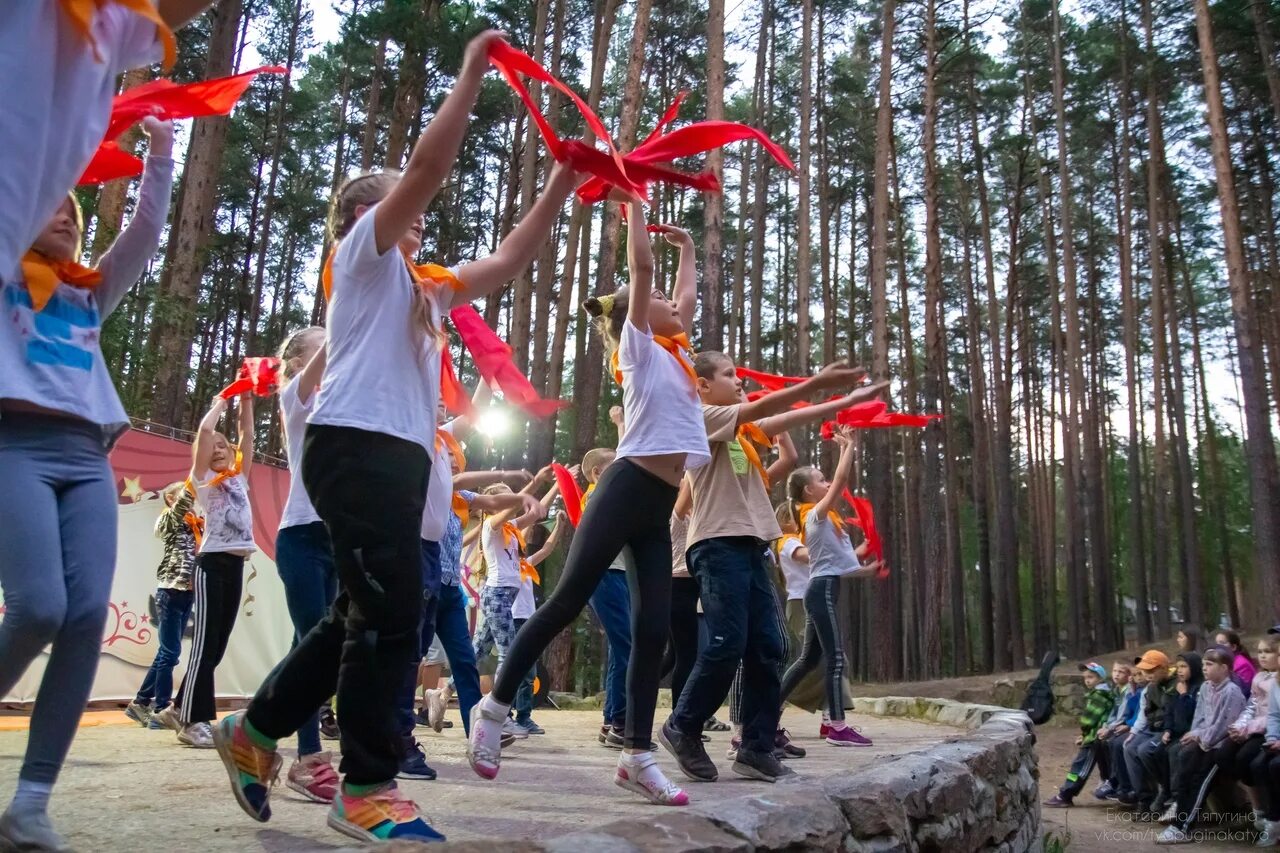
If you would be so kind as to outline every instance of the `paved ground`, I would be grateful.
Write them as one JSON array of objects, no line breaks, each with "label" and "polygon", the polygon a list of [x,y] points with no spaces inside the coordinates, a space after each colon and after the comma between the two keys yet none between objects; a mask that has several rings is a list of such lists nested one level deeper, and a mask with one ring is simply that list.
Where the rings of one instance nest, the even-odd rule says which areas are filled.
[{"label": "paved ground", "polygon": [[[78,850],[105,853],[153,848],[180,851],[316,851],[347,846],[346,839],[325,827],[325,807],[297,797],[281,783],[273,799],[274,817],[268,825],[253,823],[235,804],[216,752],[191,750],[177,743],[172,733],[142,730],[120,715],[120,726],[108,714],[102,725],[81,729],[51,807],[55,822]],[[501,776],[494,783],[479,779],[466,765],[462,730],[454,710],[455,727],[438,735],[426,728],[417,731],[440,778],[434,782],[401,782],[450,839],[548,837],[625,817],[649,815],[656,808],[611,785],[617,753],[597,744],[598,711],[543,711],[534,716],[549,733],[522,741],[505,752]],[[877,743],[871,749],[841,749],[827,746],[817,738],[818,717],[791,709],[783,720],[811,755],[791,765],[804,776],[824,776],[848,767],[860,767],[939,742],[957,733],[954,729],[922,723],[854,716],[850,720]],[[759,791],[764,784],[736,778],[724,756],[729,733],[713,733],[709,751],[722,773],[718,784],[689,784],[693,800],[703,803]],[[0,730],[0,803],[11,796],[27,733]],[[675,774],[674,762],[663,752],[663,767]]]}]

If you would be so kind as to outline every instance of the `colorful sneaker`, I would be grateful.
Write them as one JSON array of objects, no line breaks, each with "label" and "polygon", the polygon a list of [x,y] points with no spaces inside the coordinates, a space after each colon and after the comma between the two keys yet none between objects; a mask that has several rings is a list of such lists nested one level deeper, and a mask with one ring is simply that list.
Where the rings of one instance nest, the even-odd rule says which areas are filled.
[{"label": "colorful sneaker", "polygon": [[528,737],[529,733],[512,719],[508,718],[503,722],[502,731],[513,736],[518,739],[524,739]]},{"label": "colorful sneaker", "polygon": [[339,788],[339,778],[332,764],[332,752],[322,752],[301,757],[293,762],[288,770],[286,783],[288,787],[310,800],[327,804],[333,802]]},{"label": "colorful sneaker", "polygon": [[397,778],[409,780],[420,780],[431,781],[437,779],[437,772],[427,764],[424,751],[419,743],[410,735],[402,738],[402,751]]},{"label": "colorful sneaker", "polygon": [[197,749],[211,749],[215,747],[210,723],[198,722],[185,727],[177,733],[177,739],[182,743]]},{"label": "colorful sneaker", "polygon": [[624,789],[638,793],[657,805],[680,806],[689,805],[688,794],[668,779],[659,768],[652,752],[633,754],[624,752],[620,755],[615,774],[614,783]]},{"label": "colorful sneaker", "polygon": [[340,737],[340,731],[335,713],[330,706],[327,705],[322,707],[319,724],[321,737],[327,740],[338,740]]},{"label": "colorful sneaker", "polygon": [[530,718],[523,722],[517,721],[516,726],[524,730],[529,735],[542,735],[546,733],[545,730]]},{"label": "colorful sneaker", "polygon": [[218,721],[213,740],[228,775],[235,798],[245,812],[256,821],[265,822],[271,818],[269,798],[282,764],[282,757],[274,750],[265,749],[252,742],[244,725],[244,711],[238,711]]},{"label": "colorful sneaker", "polygon": [[795,744],[792,740],[787,729],[781,727],[777,732],[775,738],[775,751],[780,750],[783,754],[783,758],[801,758],[805,757],[807,753],[805,749]]},{"label": "colorful sneaker", "polygon": [[141,704],[136,701],[131,701],[126,708],[124,712],[126,716],[145,728],[149,726],[153,712],[150,706]]},{"label": "colorful sneaker", "polygon": [[842,747],[869,747],[873,745],[871,740],[863,736],[853,726],[846,726],[842,729],[831,729],[826,737],[826,742],[831,745]]},{"label": "colorful sneaker", "polygon": [[477,774],[486,779],[494,779],[499,771],[501,759],[502,742],[508,734],[505,730],[505,723],[509,722],[504,714],[489,709],[487,699],[476,704],[472,709],[471,716],[470,734],[467,753],[470,766]]},{"label": "colorful sneaker", "polygon": [[825,720],[820,724],[819,735],[821,739],[826,739],[832,730],[831,724]]},{"label": "colorful sneaker", "polygon": [[442,731],[448,699],[443,689],[437,688],[427,690],[425,700],[427,721],[431,728],[438,733]]},{"label": "colorful sneaker", "polygon": [[375,842],[398,840],[425,842],[443,842],[446,838],[429,824],[415,803],[402,795],[393,782],[364,796],[351,796],[342,791],[335,797],[327,818],[328,825],[339,832],[362,841]]},{"label": "colorful sneaker", "polygon": [[176,704],[170,704],[169,706],[153,714],[152,719],[152,723],[159,722],[160,727],[168,729],[176,733],[180,733],[185,728]]}]

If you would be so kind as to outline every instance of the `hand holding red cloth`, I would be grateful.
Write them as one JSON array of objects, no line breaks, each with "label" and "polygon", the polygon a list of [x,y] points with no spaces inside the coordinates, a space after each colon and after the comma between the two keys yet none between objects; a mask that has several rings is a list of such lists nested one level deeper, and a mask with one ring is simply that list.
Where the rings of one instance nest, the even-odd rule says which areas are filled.
[{"label": "hand holding red cloth", "polygon": [[584,501],[582,493],[574,476],[568,469],[558,463],[552,463],[552,470],[559,486],[566,513],[572,525],[577,528],[582,514]]},{"label": "hand holding red cloth", "polygon": [[238,372],[236,380],[220,392],[220,398],[229,399],[250,392],[256,396],[268,396],[275,392],[279,378],[280,359],[275,357],[251,357],[245,359]]}]

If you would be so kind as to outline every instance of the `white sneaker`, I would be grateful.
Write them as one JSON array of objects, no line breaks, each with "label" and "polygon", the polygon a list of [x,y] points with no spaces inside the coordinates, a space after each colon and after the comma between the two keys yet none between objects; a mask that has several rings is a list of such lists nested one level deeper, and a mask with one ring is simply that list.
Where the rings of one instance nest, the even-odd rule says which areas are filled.
[{"label": "white sneaker", "polygon": [[1193,840],[1191,836],[1177,827],[1173,826],[1169,826],[1156,838],[1155,843],[1159,845],[1167,845],[1191,843]]},{"label": "white sneaker", "polygon": [[657,805],[682,806],[688,805],[689,801],[687,793],[668,779],[657,766],[652,752],[646,752],[633,755],[623,752],[620,756],[615,772],[615,784],[622,788],[639,794]]},{"label": "white sneaker", "polygon": [[211,749],[215,747],[210,723],[200,722],[191,724],[178,732],[177,737],[180,742],[197,749]]},{"label": "white sneaker", "polygon": [[425,701],[429,725],[437,733],[441,732],[447,707],[447,698],[443,689],[434,687],[426,692]]},{"label": "white sneaker", "polygon": [[185,727],[182,721],[176,704],[170,704],[160,711],[153,714],[152,719],[157,721],[165,727],[177,733],[182,732]]},{"label": "white sneaker", "polygon": [[503,723],[502,732],[505,734],[509,734],[518,739],[525,739],[529,737],[529,732],[522,727],[516,724],[514,720],[509,718]]},{"label": "white sneaker", "polygon": [[1255,843],[1255,847],[1262,848],[1266,848],[1280,846],[1280,821],[1265,820],[1261,834]]},{"label": "white sneaker", "polygon": [[1159,817],[1158,822],[1165,824],[1172,824],[1177,818],[1177,808],[1176,803],[1171,803]]}]

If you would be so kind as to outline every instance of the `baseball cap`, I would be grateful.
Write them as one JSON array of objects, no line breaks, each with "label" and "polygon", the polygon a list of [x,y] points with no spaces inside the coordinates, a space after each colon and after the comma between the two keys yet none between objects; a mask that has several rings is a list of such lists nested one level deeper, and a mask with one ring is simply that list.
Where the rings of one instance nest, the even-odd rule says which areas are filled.
[{"label": "baseball cap", "polygon": [[1140,658],[1135,659],[1135,665],[1140,669],[1147,671],[1152,671],[1169,667],[1170,663],[1169,658],[1162,652],[1155,649],[1147,650]]},{"label": "baseball cap", "polygon": [[1078,668],[1081,672],[1088,671],[1096,675],[1101,681],[1107,681],[1107,671],[1101,664],[1092,661],[1087,663],[1079,664]]}]

